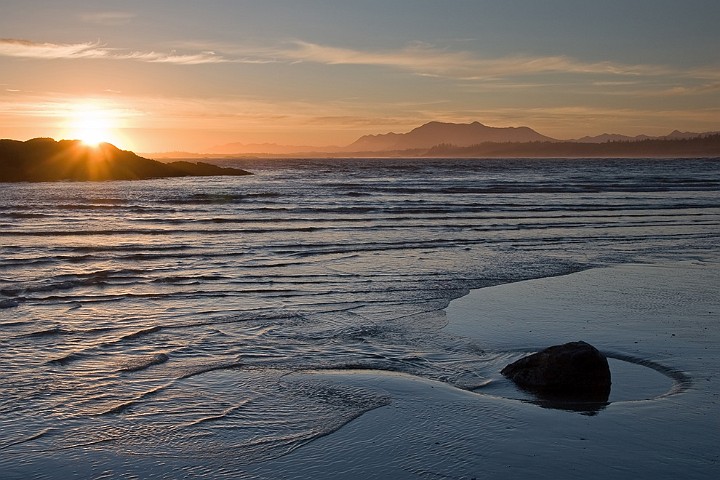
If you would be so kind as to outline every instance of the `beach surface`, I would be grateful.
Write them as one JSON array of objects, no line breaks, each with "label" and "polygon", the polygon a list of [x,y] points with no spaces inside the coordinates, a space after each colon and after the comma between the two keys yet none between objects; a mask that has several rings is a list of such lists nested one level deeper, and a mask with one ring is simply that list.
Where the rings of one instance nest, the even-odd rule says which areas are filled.
[{"label": "beach surface", "polygon": [[[190,479],[283,478],[496,478],[540,476],[715,478],[717,464],[718,246],[720,163],[715,160],[551,159],[546,160],[398,159],[290,159],[233,164],[255,175],[104,182],[12,183],[0,188],[0,329],[0,479],[109,478]],[[580,339],[609,354],[614,381],[608,404],[561,404],[536,398],[515,388],[498,373],[510,362],[548,346]]]},{"label": "beach surface", "polygon": [[[498,375],[471,391],[404,374],[372,371],[291,374],[285,381],[308,380],[339,382],[381,391],[388,396],[388,405],[367,412],[332,434],[316,440],[278,459],[247,466],[247,476],[263,478],[566,478],[716,478],[720,471],[720,420],[718,405],[720,398],[720,300],[716,294],[720,279],[719,263],[689,262],[660,265],[628,265],[595,269],[560,277],[544,278],[476,290],[450,304],[445,311],[448,323],[442,331],[496,350]],[[498,374],[502,366],[532,351],[573,340],[585,340],[609,355],[614,387],[607,405],[577,410],[547,406],[518,390]]]}]

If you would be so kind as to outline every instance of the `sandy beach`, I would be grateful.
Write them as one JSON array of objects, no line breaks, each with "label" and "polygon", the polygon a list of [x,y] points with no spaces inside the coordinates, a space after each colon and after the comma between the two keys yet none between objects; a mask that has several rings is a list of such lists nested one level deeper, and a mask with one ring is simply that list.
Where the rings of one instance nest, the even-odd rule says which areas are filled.
[{"label": "sandy beach", "polygon": [[314,441],[280,458],[246,468],[249,477],[272,478],[565,478],[715,478],[720,472],[720,419],[718,415],[720,351],[720,302],[716,294],[720,279],[720,266],[716,263],[690,262],[661,265],[625,265],[591,270],[561,277],[545,278],[477,290],[452,302],[445,312],[448,322],[442,331],[469,342],[478,341],[495,347],[498,371],[511,360],[553,344],[582,339],[593,344],[609,356],[614,383],[609,404],[591,413],[541,407],[497,374],[475,391],[460,390],[443,383],[395,373],[369,372],[326,372],[293,375],[318,381],[341,382],[382,391],[389,397],[389,404],[360,416],[334,433]]}]

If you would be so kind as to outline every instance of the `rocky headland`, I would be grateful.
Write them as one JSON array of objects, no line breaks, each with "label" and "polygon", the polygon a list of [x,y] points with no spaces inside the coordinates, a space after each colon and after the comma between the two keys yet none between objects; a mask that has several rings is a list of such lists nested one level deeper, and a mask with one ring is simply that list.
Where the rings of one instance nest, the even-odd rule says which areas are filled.
[{"label": "rocky headland", "polygon": [[121,180],[138,180],[154,178],[197,176],[231,176],[250,175],[251,173],[241,169],[220,167],[209,163],[180,161],[168,163],[164,163],[139,156],[132,152],[119,149],[112,144],[102,143],[96,147],[87,145],[77,140],[64,140],[58,141],[48,138],[36,138],[25,142],[14,140],[0,140],[0,182],[94,181]]}]

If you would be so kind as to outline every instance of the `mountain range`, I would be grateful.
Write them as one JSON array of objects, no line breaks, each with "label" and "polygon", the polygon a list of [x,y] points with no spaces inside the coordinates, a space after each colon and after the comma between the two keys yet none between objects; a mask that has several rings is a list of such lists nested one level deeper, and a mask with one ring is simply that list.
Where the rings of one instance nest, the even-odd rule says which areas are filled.
[{"label": "mountain range", "polygon": [[202,154],[194,154],[179,152],[169,152],[165,154],[147,154],[156,158],[167,157],[171,158],[208,156],[213,157],[224,157],[234,155],[282,156],[304,154],[323,156],[382,153],[395,153],[418,154],[440,145],[463,148],[488,143],[510,143],[549,142],[558,143],[565,142],[581,144],[602,144],[614,142],[636,142],[648,140],[676,140],[696,138],[715,134],[719,132],[706,132],[702,133],[674,131],[662,136],[610,134],[606,133],[569,140],[561,140],[544,135],[526,126],[516,127],[496,127],[488,126],[476,121],[471,123],[463,124],[432,121],[405,133],[388,133],[362,136],[352,143],[343,147],[329,146],[323,147],[282,145],[271,143],[255,144],[233,143],[212,147]]},{"label": "mountain range", "polygon": [[683,132],[675,130],[668,135],[660,136],[650,136],[642,134],[635,136],[629,136],[618,134],[609,134],[605,133],[597,136],[587,136],[569,141],[580,143],[596,143],[619,142],[629,142],[649,140],[676,140],[687,139],[716,134],[719,132],[706,132],[702,133],[692,132]]},{"label": "mountain range", "polygon": [[429,122],[406,133],[399,134],[393,133],[374,135],[365,135],[343,149],[344,151],[357,152],[390,151],[418,149],[428,149],[440,144],[449,144],[460,147],[464,147],[487,142],[496,142],[500,143],[513,142],[521,143],[530,142],[558,141],[550,137],[543,135],[528,127],[490,127],[477,122],[466,124],[461,124],[437,122]]}]

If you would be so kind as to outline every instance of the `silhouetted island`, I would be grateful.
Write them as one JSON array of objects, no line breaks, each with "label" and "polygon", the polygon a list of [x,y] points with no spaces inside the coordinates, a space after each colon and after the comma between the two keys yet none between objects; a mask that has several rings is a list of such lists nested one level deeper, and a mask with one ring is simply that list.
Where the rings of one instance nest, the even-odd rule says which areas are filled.
[{"label": "silhouetted island", "polygon": [[450,144],[442,144],[434,146],[422,155],[428,157],[445,157],[500,158],[505,157],[544,158],[628,157],[720,157],[720,133],[690,138],[668,139],[650,139],[635,141],[612,141],[603,143],[559,142],[545,142],[507,143],[489,142],[463,147]]},{"label": "silhouetted island", "polygon": [[457,147],[466,147],[486,142],[516,143],[535,142],[556,142],[557,140],[539,133],[528,127],[490,127],[476,121],[468,124],[461,124],[433,121],[416,128],[407,133],[391,133],[375,135],[365,135],[342,150],[354,152],[369,152],[373,151],[380,152],[417,149],[429,149],[440,144],[450,144]]},{"label": "silhouetted island", "polygon": [[123,180],[135,180],[168,177],[203,176],[229,176],[252,175],[244,170],[233,168],[225,168],[202,162],[194,163],[183,161],[164,163],[141,157],[129,151],[120,150],[112,144],[102,143],[96,147],[88,146],[77,140],[66,140],[56,141],[50,138],[36,138],[25,142],[5,139],[0,141],[0,182],[84,181]]}]

